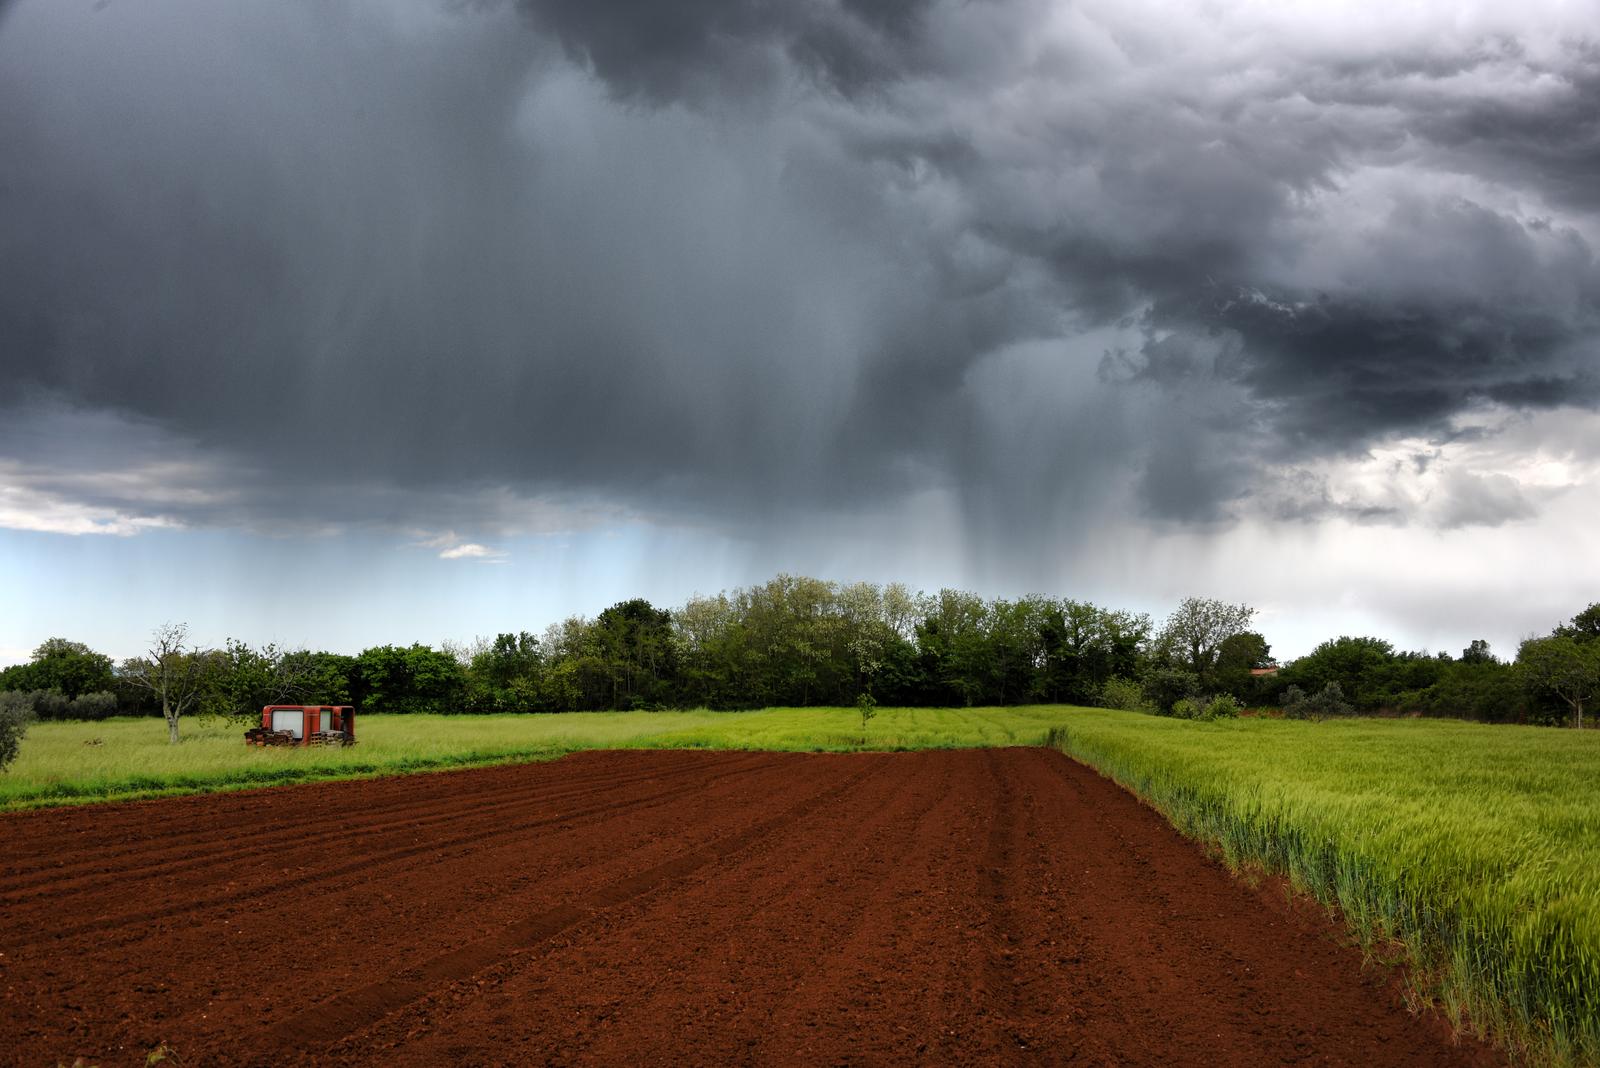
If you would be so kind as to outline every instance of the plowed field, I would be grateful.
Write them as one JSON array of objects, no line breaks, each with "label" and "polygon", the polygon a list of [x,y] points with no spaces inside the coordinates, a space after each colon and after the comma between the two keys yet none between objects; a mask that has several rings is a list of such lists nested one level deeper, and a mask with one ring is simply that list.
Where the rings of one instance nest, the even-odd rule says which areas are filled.
[{"label": "plowed field", "polygon": [[1288,904],[1280,891],[1249,892],[1120,788],[1050,750],[1017,749],[893,754],[593,752],[551,763],[0,816],[0,1063],[139,1065],[163,1043],[178,1064],[1067,1063],[1090,1065],[1498,1064],[1492,1050],[1453,1043],[1441,1019],[1407,1013],[1391,976],[1369,967],[1317,910]]}]

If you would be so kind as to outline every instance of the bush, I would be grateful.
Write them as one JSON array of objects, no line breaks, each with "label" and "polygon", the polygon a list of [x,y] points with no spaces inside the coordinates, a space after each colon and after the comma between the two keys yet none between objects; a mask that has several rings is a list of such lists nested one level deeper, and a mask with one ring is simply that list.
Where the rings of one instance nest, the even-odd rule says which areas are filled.
[{"label": "bush", "polygon": [[104,719],[116,713],[119,702],[115,694],[104,691],[84,694],[70,700],[56,689],[0,692],[0,707],[25,710],[34,720],[95,720]]},{"label": "bush", "polygon": [[59,690],[40,690],[29,695],[33,700],[32,713],[40,719],[51,720],[61,720],[69,718],[68,711],[71,703]]},{"label": "bush", "polygon": [[857,707],[861,720],[863,735],[863,744],[865,741],[865,736],[870,720],[876,716],[877,701],[870,693],[863,691],[857,698]]},{"label": "bush", "polygon": [[1146,674],[1143,681],[1144,696],[1158,713],[1177,715],[1176,704],[1186,698],[1197,698],[1200,692],[1200,681],[1197,675],[1186,670],[1171,668],[1154,668]]},{"label": "bush", "polygon": [[1297,686],[1291,686],[1284,692],[1282,705],[1286,718],[1318,721],[1329,717],[1354,715],[1355,709],[1344,697],[1341,687],[1337,682],[1329,682],[1313,696],[1308,696]]},{"label": "bush", "polygon": [[1101,688],[1099,696],[1099,704],[1106,708],[1139,712],[1154,712],[1154,705],[1146,699],[1143,688],[1140,683],[1126,678],[1113,676],[1106,681]]},{"label": "bush", "polygon": [[35,719],[33,694],[14,691],[0,692],[0,771],[4,770],[16,757],[23,737],[29,724]]},{"label": "bush", "polygon": [[67,708],[67,717],[78,720],[101,720],[116,714],[118,702],[116,696],[112,692],[101,691],[81,695],[70,702]]},{"label": "bush", "polygon": [[1179,699],[1173,706],[1172,714],[1178,718],[1207,721],[1225,718],[1236,718],[1242,709],[1241,704],[1229,694],[1218,694],[1208,698],[1186,697]]}]

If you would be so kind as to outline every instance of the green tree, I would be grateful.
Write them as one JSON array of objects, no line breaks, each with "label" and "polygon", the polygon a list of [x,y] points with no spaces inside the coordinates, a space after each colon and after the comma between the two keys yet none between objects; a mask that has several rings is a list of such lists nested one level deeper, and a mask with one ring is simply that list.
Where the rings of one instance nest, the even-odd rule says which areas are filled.
[{"label": "green tree", "polygon": [[1330,683],[1337,682],[1343,698],[1359,708],[1369,709],[1379,707],[1386,691],[1386,678],[1397,657],[1390,642],[1374,637],[1342,637],[1322,642],[1308,654],[1292,662],[1279,675],[1279,684],[1298,686],[1308,694],[1318,694]]},{"label": "green tree", "polygon": [[1167,666],[1158,663],[1147,670],[1141,680],[1146,700],[1159,714],[1173,714],[1179,701],[1199,698],[1202,692],[1202,684],[1198,675],[1184,668]]},{"label": "green tree", "polygon": [[472,653],[467,670],[468,703],[471,707],[501,712],[534,710],[537,706],[538,683],[544,666],[544,655],[537,637],[526,631],[514,634],[501,632],[494,641]]},{"label": "green tree", "polygon": [[85,694],[108,691],[116,684],[111,657],[96,652],[85,644],[62,638],[49,638],[35,649],[30,662],[0,671],[0,690],[54,690],[70,700]]},{"label": "green tree", "polygon": [[30,695],[14,691],[0,691],[0,772],[4,770],[17,757],[23,737],[34,718],[33,702]]},{"label": "green tree", "polygon": [[990,690],[985,699],[1000,704],[1013,704],[1028,700],[1035,691],[1038,674],[1046,660],[1042,633],[1048,614],[1048,603],[1043,598],[1031,597],[1015,601],[997,600],[988,605],[986,643],[990,667],[985,673]]},{"label": "green tree", "polygon": [[1066,700],[1083,704],[1099,700],[1105,685],[1114,677],[1130,679],[1139,674],[1142,667],[1142,647],[1150,632],[1149,617],[1100,608],[1091,603],[1067,599],[1043,603],[1038,623],[1041,658],[1032,695],[1053,702]]},{"label": "green tree", "polygon": [[1405,696],[1404,707],[1437,715],[1466,717],[1495,722],[1511,722],[1525,718],[1527,702],[1524,683],[1515,667],[1491,657],[1487,659],[1471,659],[1464,657],[1446,666],[1438,679],[1431,685]]},{"label": "green tree", "polygon": [[386,645],[365,649],[356,660],[358,678],[356,699],[364,713],[451,713],[459,711],[465,678],[461,665],[451,654],[420,643],[405,647]]},{"label": "green tree", "polygon": [[318,688],[320,680],[315,661],[305,652],[286,653],[271,642],[257,650],[237,639],[229,638],[222,649],[207,654],[206,691],[200,704],[203,711],[236,720],[254,720],[264,706],[271,704],[336,702]]},{"label": "green tree", "polygon": [[750,706],[749,686],[753,673],[747,670],[748,631],[733,599],[724,593],[713,597],[693,597],[673,614],[674,634],[681,674],[681,699],[688,704],[723,709]]},{"label": "green tree", "polygon": [[858,695],[856,704],[861,721],[862,733],[862,744],[866,745],[866,733],[870,722],[876,715],[877,703],[870,693],[864,691]]},{"label": "green tree", "polygon": [[1570,623],[1556,629],[1556,634],[1563,634],[1581,642],[1600,641],[1600,602],[1591,604],[1573,617]]},{"label": "green tree", "polygon": [[917,637],[928,679],[933,685],[939,703],[971,706],[982,702],[992,690],[996,665],[989,636],[990,606],[977,594],[945,588],[937,596],[925,597]]},{"label": "green tree", "polygon": [[1517,662],[1531,689],[1552,693],[1568,706],[1572,714],[1574,728],[1582,729],[1585,705],[1592,700],[1600,689],[1600,642],[1579,642],[1568,634],[1558,633],[1548,637],[1525,640],[1520,647]]},{"label": "green tree", "polygon": [[636,598],[612,606],[603,611],[590,629],[590,641],[597,652],[611,686],[607,708],[659,707],[669,696],[671,682],[676,673],[676,650],[670,612],[654,608],[646,599]]},{"label": "green tree", "polygon": [[1245,631],[1254,615],[1254,609],[1242,604],[1235,605],[1212,599],[1190,597],[1185,599],[1166,621],[1157,639],[1157,649],[1168,662],[1195,675],[1203,689],[1212,685],[1218,653],[1224,641]]},{"label": "green tree", "polygon": [[1270,647],[1263,635],[1252,631],[1245,631],[1228,636],[1219,644],[1214,681],[1219,690],[1237,696],[1255,696],[1253,670],[1272,666]]}]

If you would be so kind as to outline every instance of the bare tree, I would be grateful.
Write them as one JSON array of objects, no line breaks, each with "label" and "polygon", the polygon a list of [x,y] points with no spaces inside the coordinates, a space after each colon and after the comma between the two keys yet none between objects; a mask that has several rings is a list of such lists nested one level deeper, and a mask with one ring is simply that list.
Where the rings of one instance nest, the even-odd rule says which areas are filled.
[{"label": "bare tree", "polygon": [[126,661],[123,670],[130,681],[152,692],[160,701],[169,732],[169,743],[176,744],[179,740],[179,721],[182,715],[196,705],[206,692],[206,659],[204,654],[189,643],[187,624],[168,622],[154,629],[146,658]]}]

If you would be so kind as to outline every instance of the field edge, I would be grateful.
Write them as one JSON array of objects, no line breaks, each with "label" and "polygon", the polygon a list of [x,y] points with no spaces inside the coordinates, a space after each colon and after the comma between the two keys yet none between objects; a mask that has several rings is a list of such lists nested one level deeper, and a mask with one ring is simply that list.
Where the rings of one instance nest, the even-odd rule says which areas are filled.
[{"label": "field edge", "polygon": [[[1594,1068],[1600,1061],[1591,1051],[1600,1051],[1600,1020],[1575,1036],[1556,1035],[1537,1021],[1529,1021],[1458,973],[1450,949],[1416,933],[1356,919],[1374,914],[1373,901],[1351,897],[1351,886],[1335,878],[1317,878],[1318,867],[1284,862],[1298,843],[1261,840],[1255,827],[1247,834],[1230,834],[1219,823],[1217,806],[1159,778],[1151,769],[1139,769],[1083,742],[1081,733],[1062,727],[1049,730],[1044,744],[1110,781],[1156,812],[1174,829],[1219,859],[1243,886],[1263,876],[1283,879],[1292,892],[1306,897],[1335,917],[1340,927],[1356,939],[1369,961],[1400,966],[1416,1010],[1441,1013],[1458,1036],[1490,1042],[1521,1068]],[[1338,867],[1339,857],[1325,856],[1322,871]]]}]

